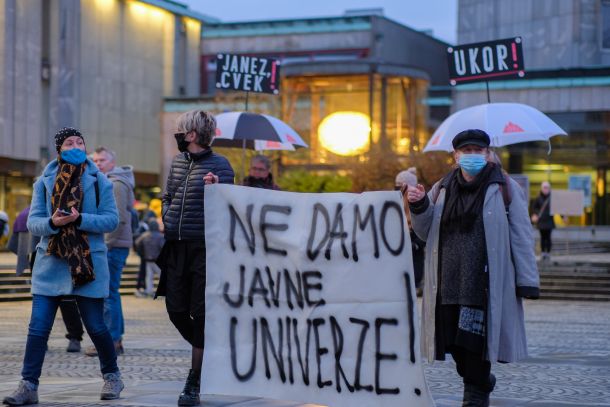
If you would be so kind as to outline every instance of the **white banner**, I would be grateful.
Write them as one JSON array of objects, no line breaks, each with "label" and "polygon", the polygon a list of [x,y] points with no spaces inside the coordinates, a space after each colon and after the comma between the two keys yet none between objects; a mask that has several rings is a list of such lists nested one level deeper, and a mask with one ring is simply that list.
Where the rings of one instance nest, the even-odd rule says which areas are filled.
[{"label": "white banner", "polygon": [[206,185],[205,206],[207,269],[205,346],[202,389],[205,393],[264,397],[334,406],[433,406],[425,380],[419,349],[419,330],[409,237],[399,193],[395,191],[354,194],[300,194],[228,185]]}]

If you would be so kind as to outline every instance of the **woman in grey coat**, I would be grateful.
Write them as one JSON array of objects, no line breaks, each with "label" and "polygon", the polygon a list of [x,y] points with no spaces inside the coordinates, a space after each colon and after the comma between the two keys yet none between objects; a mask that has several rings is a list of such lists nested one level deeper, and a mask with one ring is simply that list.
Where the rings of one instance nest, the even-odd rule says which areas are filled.
[{"label": "woman in grey coat", "polygon": [[422,351],[429,361],[444,360],[446,353],[451,353],[464,384],[464,406],[489,406],[489,396],[495,385],[495,378],[491,373],[491,362],[512,362],[527,356],[522,298],[537,298],[539,294],[539,281],[534,252],[533,232],[529,219],[525,197],[519,185],[504,173],[498,165],[490,161],[489,136],[481,130],[467,130],[458,134],[453,140],[454,158],[459,166],[437,183],[427,195],[421,185],[409,187],[406,193],[412,216],[412,224],[416,234],[427,243],[422,324]]},{"label": "woman in grey coat", "polygon": [[118,399],[124,386],[120,376],[115,349],[110,335],[103,319],[104,297],[108,296],[109,286],[109,276],[104,235],[118,226],[118,216],[110,182],[86,156],[84,140],[80,132],[72,128],[63,128],[55,136],[58,158],[50,162],[39,179],[35,182],[30,212],[27,221],[27,229],[34,235],[43,237],[37,247],[36,257],[32,272],[32,309],[20,382],[17,390],[3,400],[4,404],[19,406],[39,403],[37,391],[48,340],[59,304],[65,298],[74,298],[78,304],[79,310],[88,333],[99,352],[100,366],[104,381],[101,396],[103,400]]}]

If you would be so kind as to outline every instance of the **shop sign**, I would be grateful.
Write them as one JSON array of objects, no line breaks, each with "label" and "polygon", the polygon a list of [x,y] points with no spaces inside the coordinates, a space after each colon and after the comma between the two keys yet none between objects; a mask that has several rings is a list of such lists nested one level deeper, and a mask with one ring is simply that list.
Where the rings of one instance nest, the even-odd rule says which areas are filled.
[{"label": "shop sign", "polygon": [[218,54],[216,62],[216,87],[225,90],[234,90],[250,92],[263,93],[278,94],[280,87],[280,64],[278,60],[252,56],[228,54]]},{"label": "shop sign", "polygon": [[498,79],[520,78],[524,77],[524,66],[521,37],[511,38],[479,43],[466,44],[447,48],[450,84],[454,85],[472,82],[487,81]]}]

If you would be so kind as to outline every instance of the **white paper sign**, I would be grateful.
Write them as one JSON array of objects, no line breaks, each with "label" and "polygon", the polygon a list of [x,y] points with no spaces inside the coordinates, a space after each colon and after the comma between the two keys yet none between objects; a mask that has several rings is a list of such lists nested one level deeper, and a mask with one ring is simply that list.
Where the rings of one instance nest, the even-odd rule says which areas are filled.
[{"label": "white paper sign", "polygon": [[205,393],[264,397],[334,406],[433,406],[426,383],[420,357],[418,320],[412,266],[410,240],[399,194],[395,191],[358,194],[300,194],[228,185],[206,185],[205,208],[207,267],[205,347],[202,388]]},{"label": "white paper sign", "polygon": [[553,189],[551,194],[550,211],[551,215],[557,214],[561,215],[578,216],[582,215],[584,211],[584,194],[583,190],[561,190]]}]

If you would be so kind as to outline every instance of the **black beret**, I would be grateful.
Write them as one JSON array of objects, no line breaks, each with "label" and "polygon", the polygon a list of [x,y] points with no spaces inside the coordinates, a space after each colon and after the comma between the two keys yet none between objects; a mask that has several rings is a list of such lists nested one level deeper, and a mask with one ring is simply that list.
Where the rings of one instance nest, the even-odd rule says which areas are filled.
[{"label": "black beret", "polygon": [[84,140],[82,135],[79,130],[69,127],[64,127],[56,133],[55,138],[55,144],[57,152],[59,153],[61,149],[63,143],[68,137],[75,136],[79,137]]},{"label": "black beret", "polygon": [[457,134],[452,141],[453,148],[456,150],[464,146],[469,145],[476,145],[482,147],[489,147],[490,143],[490,138],[488,134],[484,131],[479,129],[468,129],[470,130],[465,130]]}]

